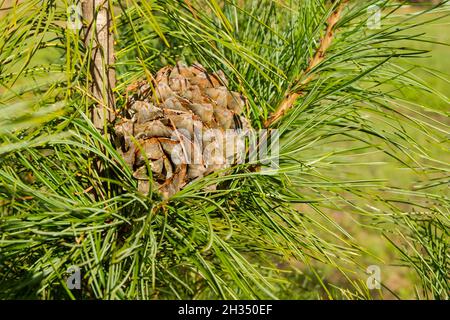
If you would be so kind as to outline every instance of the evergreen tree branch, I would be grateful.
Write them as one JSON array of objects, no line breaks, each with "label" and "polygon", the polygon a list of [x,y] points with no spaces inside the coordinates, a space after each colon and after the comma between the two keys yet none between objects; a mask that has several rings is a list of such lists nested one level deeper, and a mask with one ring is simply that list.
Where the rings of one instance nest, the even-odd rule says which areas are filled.
[{"label": "evergreen tree branch", "polygon": [[[87,84],[92,79],[89,67],[96,50],[95,37],[88,47],[82,46],[83,33],[62,27],[68,16],[63,2],[31,0],[16,2],[0,20],[0,289],[0,298],[83,299],[230,299],[314,298],[359,299],[379,298],[366,287],[365,265],[379,262],[379,252],[392,242],[400,259],[422,279],[416,283],[418,298],[448,298],[448,198],[445,193],[448,180],[446,125],[444,107],[435,118],[433,101],[449,101],[428,77],[410,72],[426,51],[423,43],[432,43],[426,31],[439,16],[448,16],[447,9],[431,9],[409,15],[393,13],[403,6],[394,0],[355,1],[333,29],[327,21],[340,2],[329,8],[326,0],[280,2],[271,0],[225,1],[186,0],[128,1],[109,0],[115,34],[117,85],[114,89],[118,116],[127,103],[126,86],[178,60],[202,63],[209,71],[223,70],[232,89],[241,92],[248,100],[247,116],[256,124],[278,107],[284,93],[303,92],[304,97],[293,99],[288,115],[275,124],[281,129],[278,171],[249,172],[246,162],[232,167],[228,173],[217,172],[188,185],[168,201],[139,193],[137,182],[112,140],[103,136],[89,119],[88,109],[96,99]],[[81,268],[83,291],[75,298],[63,278],[72,264]],[[376,3],[381,8],[383,26],[378,30],[366,30],[367,8]],[[398,92],[405,88],[429,93],[437,99],[422,103]],[[324,42],[322,34],[329,28],[346,34]],[[405,287],[398,296],[408,298],[415,293]],[[433,74],[447,80],[446,74],[433,70]],[[358,237],[370,235],[370,242]]]},{"label": "evergreen tree branch", "polygon": [[87,0],[83,2],[83,15],[88,24],[86,31],[85,44],[87,48],[91,48],[91,66],[90,64],[92,81],[90,90],[97,101],[97,105],[92,111],[92,120],[97,129],[103,129],[105,124],[105,120],[114,121],[114,101],[113,90],[116,80],[114,68],[112,66],[114,63],[114,49],[113,36],[111,32],[111,18],[109,5],[108,1],[102,0]]},{"label": "evergreen tree branch", "polygon": [[[315,78],[315,74],[310,72],[324,60],[326,52],[331,45],[334,37],[335,29],[336,24],[339,22],[342,12],[348,1],[344,0],[337,7],[327,20],[327,27],[326,32],[320,42],[320,45],[314,56],[310,61],[308,67],[301,74],[289,89],[287,94],[273,114],[264,122],[264,127],[269,128],[286,114],[293,106],[295,102],[302,94],[302,89]],[[301,80],[305,74],[307,77]]]}]

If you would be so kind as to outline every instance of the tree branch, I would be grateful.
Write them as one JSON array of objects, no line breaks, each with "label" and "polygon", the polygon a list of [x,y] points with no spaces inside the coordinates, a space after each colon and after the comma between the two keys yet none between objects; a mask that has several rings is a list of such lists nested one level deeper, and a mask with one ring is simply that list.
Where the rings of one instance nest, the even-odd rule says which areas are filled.
[{"label": "tree branch", "polygon": [[94,97],[98,102],[92,113],[92,120],[96,128],[100,130],[103,129],[106,121],[112,122],[115,117],[114,110],[115,106],[113,92],[115,85],[115,71],[112,66],[114,63],[114,42],[111,30],[111,17],[108,5],[108,0],[84,0],[82,9],[84,18],[87,22],[87,26],[85,36],[85,44],[87,49],[92,46],[90,66],[91,82],[90,89]]},{"label": "tree branch", "polygon": [[331,45],[334,37],[334,29],[340,18],[343,10],[348,1],[349,0],[343,0],[327,20],[327,27],[325,35],[320,41],[320,45],[314,56],[310,61],[306,70],[301,73],[300,78],[304,75],[308,76],[302,80],[297,80],[291,88],[298,88],[294,91],[288,88],[288,92],[283,100],[275,111],[264,123],[264,127],[267,128],[271,126],[285,115],[293,106],[295,102],[302,94],[301,89],[305,87],[308,83],[312,81],[315,75],[314,74],[310,74],[312,70],[324,60],[326,52]]}]

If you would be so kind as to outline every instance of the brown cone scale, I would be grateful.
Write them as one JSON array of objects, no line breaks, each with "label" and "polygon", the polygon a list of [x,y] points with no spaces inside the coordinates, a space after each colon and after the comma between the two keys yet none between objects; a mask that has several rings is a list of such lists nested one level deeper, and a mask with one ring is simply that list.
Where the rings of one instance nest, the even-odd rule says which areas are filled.
[{"label": "brown cone scale", "polygon": [[140,192],[147,194],[152,186],[165,198],[172,196],[190,182],[206,175],[229,167],[233,160],[239,157],[232,150],[230,162],[230,151],[224,148],[224,136],[234,132],[242,132],[251,129],[248,120],[240,115],[246,102],[241,94],[227,90],[228,82],[222,71],[210,74],[199,63],[189,67],[182,63],[178,63],[175,67],[165,67],[158,71],[151,83],[141,81],[128,88],[126,115],[115,127],[118,150],[127,164],[133,171],[133,176],[138,182],[138,188]]}]

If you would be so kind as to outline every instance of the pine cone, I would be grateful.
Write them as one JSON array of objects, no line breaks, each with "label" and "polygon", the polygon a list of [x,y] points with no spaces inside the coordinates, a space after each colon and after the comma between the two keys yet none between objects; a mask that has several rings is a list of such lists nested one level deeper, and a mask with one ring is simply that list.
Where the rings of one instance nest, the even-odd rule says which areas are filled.
[{"label": "pine cone", "polygon": [[[118,148],[125,161],[134,172],[133,176],[137,179],[139,191],[147,194],[152,186],[156,187],[164,198],[168,198],[180,190],[190,182],[209,174],[228,167],[233,163],[243,160],[245,145],[242,138],[251,127],[246,118],[240,115],[245,104],[244,97],[238,93],[227,90],[228,82],[222,71],[210,74],[199,64],[188,67],[180,62],[174,67],[165,67],[158,71],[152,83],[141,81],[129,88],[129,94],[127,101],[126,116],[115,126]],[[152,174],[147,171],[149,166]]]}]

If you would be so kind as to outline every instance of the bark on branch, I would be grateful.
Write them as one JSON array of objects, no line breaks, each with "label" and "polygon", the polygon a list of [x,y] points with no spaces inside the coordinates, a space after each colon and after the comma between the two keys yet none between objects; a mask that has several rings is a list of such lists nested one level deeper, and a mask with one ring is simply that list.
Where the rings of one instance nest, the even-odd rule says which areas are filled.
[{"label": "bark on branch", "polygon": [[330,16],[327,20],[327,27],[326,32],[320,42],[320,45],[314,56],[310,61],[307,68],[302,72],[299,78],[302,79],[306,74],[306,79],[295,81],[291,88],[296,88],[296,90],[289,89],[283,100],[278,107],[264,123],[264,127],[267,128],[271,126],[285,115],[293,106],[295,102],[302,94],[302,90],[308,83],[312,81],[315,75],[310,72],[324,60],[326,52],[331,45],[334,37],[335,27],[341,16],[343,10],[348,1],[345,0],[341,2],[334,12]]},{"label": "bark on branch", "polygon": [[113,35],[111,31],[112,22],[108,0],[83,0],[82,5],[83,18],[87,23],[85,31],[85,45],[88,51],[92,46],[90,61],[90,89],[93,96],[97,103],[93,109],[91,117],[94,124],[97,129],[102,130],[107,122],[112,122],[115,117],[114,109],[115,107],[113,89],[115,86],[115,71],[112,67],[114,63],[114,42]]}]

